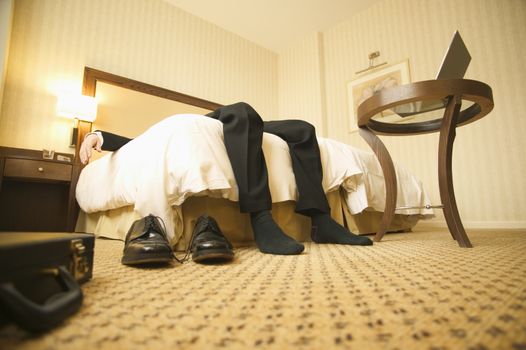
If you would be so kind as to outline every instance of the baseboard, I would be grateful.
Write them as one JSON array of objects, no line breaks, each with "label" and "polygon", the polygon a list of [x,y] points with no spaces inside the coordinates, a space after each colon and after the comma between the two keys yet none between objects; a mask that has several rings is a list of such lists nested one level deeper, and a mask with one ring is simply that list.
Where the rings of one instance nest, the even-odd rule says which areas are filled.
[{"label": "baseboard", "polygon": [[[522,229],[526,230],[526,221],[463,221],[463,224],[466,229]],[[446,220],[422,220],[418,222],[417,227],[422,228],[447,228]]]},{"label": "baseboard", "polygon": [[447,225],[445,221],[439,220],[420,220],[415,227],[416,228],[435,229],[439,229],[446,228],[447,230]]},{"label": "baseboard", "polygon": [[486,228],[491,229],[522,229],[526,230],[526,221],[465,221],[463,223],[466,229],[467,228],[482,229]]}]

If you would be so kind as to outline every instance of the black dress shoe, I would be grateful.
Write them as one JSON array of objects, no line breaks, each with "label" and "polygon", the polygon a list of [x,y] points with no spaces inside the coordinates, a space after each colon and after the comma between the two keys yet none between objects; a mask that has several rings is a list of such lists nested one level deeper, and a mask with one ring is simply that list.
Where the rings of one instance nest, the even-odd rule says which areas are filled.
[{"label": "black dress shoe", "polygon": [[231,261],[234,256],[233,248],[231,244],[223,234],[214,218],[213,218],[205,214],[198,218],[192,234],[191,246],[192,258],[194,262],[199,262]]},{"label": "black dress shoe", "polygon": [[171,261],[173,257],[173,251],[168,241],[166,233],[160,223],[159,218],[150,214],[143,218],[135,221],[131,226],[126,236],[125,245],[121,262],[126,265],[132,265],[152,263],[167,263]]}]

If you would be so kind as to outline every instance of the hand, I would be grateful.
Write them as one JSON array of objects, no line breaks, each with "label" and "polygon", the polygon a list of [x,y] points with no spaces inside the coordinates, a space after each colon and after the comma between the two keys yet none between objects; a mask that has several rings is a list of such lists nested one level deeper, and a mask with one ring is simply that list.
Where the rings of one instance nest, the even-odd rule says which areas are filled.
[{"label": "hand", "polygon": [[89,160],[91,157],[92,153],[92,149],[94,149],[100,153],[102,151],[101,148],[101,141],[97,134],[93,133],[86,136],[86,137],[81,145],[79,153],[82,164],[86,164]]}]

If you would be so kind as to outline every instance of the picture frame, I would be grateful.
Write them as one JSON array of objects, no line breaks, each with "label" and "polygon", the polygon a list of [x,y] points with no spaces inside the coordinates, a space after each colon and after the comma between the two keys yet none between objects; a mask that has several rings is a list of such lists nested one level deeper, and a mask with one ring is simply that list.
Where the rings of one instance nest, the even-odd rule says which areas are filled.
[{"label": "picture frame", "polygon": [[[387,87],[406,84],[410,83],[409,63],[407,59],[395,64],[379,67],[363,74],[347,83],[347,88],[350,122],[350,132],[355,132],[359,129],[357,125],[358,119],[357,112],[359,104],[382,89]],[[384,118],[395,113],[388,111],[383,111],[381,117]]]}]

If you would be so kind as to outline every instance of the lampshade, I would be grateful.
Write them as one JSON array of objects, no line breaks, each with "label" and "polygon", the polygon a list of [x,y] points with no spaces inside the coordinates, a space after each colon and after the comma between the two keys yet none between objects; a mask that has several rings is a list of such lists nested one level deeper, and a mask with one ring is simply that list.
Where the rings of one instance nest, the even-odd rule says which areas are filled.
[{"label": "lampshade", "polygon": [[71,118],[75,118],[80,120],[92,122],[95,120],[97,111],[97,103],[95,98],[78,94],[63,94],[58,96],[57,107],[57,112],[59,116]]}]

